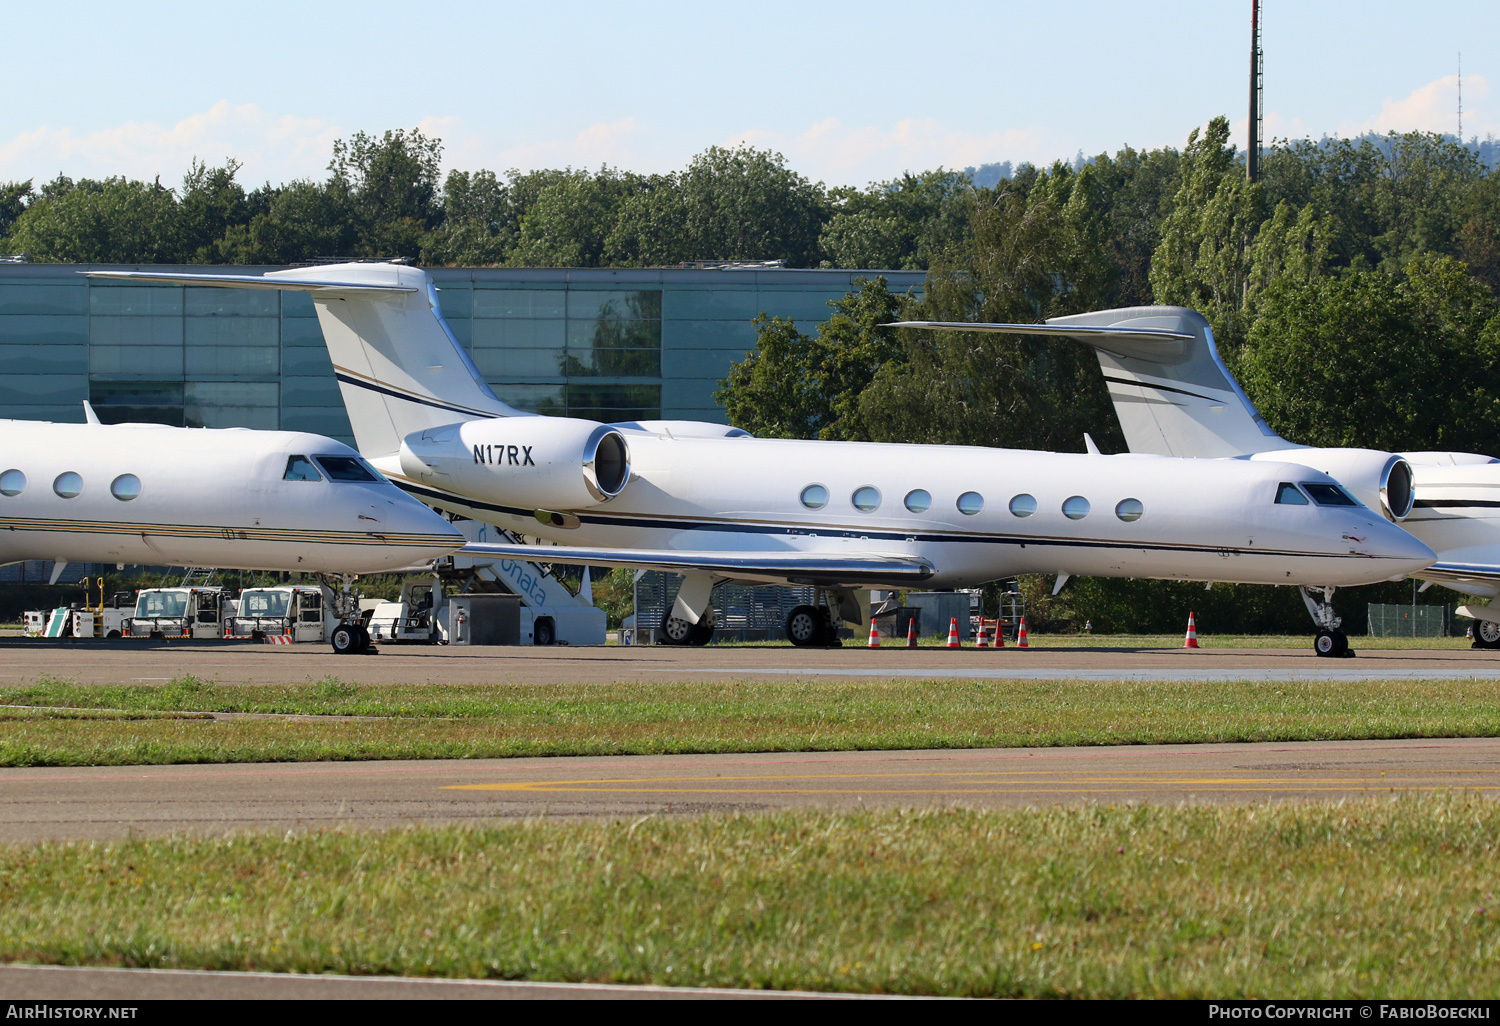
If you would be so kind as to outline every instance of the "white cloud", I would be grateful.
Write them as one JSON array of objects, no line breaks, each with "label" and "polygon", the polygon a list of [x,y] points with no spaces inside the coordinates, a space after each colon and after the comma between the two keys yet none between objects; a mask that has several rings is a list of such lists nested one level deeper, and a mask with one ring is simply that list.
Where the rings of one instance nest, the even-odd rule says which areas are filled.
[{"label": "white cloud", "polygon": [[80,135],[69,129],[43,125],[0,143],[0,179],[34,179],[41,183],[60,173],[76,178],[119,175],[146,180],[160,176],[164,184],[176,186],[194,157],[213,165],[231,156],[243,163],[240,180],[249,186],[267,180],[279,182],[299,177],[321,177],[326,167],[334,140],[343,134],[340,128],[320,119],[272,114],[253,104],[233,105],[222,99],[202,113],[195,113],[167,127],[153,122],[133,122]]},{"label": "white cloud", "polygon": [[[654,168],[642,164],[660,165],[660,160],[642,151],[642,144],[653,150],[639,122],[632,116],[612,122],[600,122],[587,126],[570,138],[540,141],[510,146],[496,146],[483,136],[468,136],[445,142],[444,164],[450,167],[472,170],[486,168],[500,174],[513,168],[523,171],[566,167],[593,169],[605,164],[642,173]],[[655,170],[668,170],[669,166],[654,166]]]},{"label": "white cloud", "polygon": [[[1390,132],[1424,131],[1451,134],[1457,131],[1458,103],[1458,75],[1447,75],[1421,86],[1402,99],[1385,99],[1379,113],[1361,122],[1347,121],[1339,126],[1339,134],[1348,137],[1371,131],[1383,134]],[[1466,75],[1463,80],[1464,132],[1465,137],[1483,136],[1500,128],[1490,114],[1487,102],[1489,91],[1487,79],[1481,75]]]},{"label": "white cloud", "polygon": [[903,119],[888,127],[846,125],[837,118],[826,118],[794,136],[763,129],[748,129],[726,140],[725,145],[744,144],[783,152],[792,167],[812,178],[834,184],[862,185],[871,181],[888,180],[905,171],[924,171],[940,166],[956,169],[999,161],[1049,163],[1054,159],[1071,157],[1073,149],[1040,128],[1025,127],[979,134],[954,130],[933,119]]}]

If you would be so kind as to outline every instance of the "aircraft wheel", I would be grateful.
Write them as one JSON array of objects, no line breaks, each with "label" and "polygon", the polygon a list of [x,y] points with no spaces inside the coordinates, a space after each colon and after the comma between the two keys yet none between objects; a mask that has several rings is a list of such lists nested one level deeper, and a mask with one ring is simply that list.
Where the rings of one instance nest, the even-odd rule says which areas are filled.
[{"label": "aircraft wheel", "polygon": [[698,626],[682,618],[673,616],[669,614],[664,618],[657,640],[659,644],[670,645],[687,645],[692,643],[693,637]]},{"label": "aircraft wheel", "polygon": [[795,647],[810,647],[824,644],[824,619],[815,606],[802,605],[794,608],[789,615],[785,627],[787,637]]},{"label": "aircraft wheel", "polygon": [[555,642],[555,626],[551,618],[542,618],[534,623],[533,644],[539,646],[552,646]]},{"label": "aircraft wheel", "polygon": [[352,625],[340,623],[332,632],[330,636],[330,643],[334,654],[356,654],[360,651],[359,644],[359,635]]},{"label": "aircraft wheel", "polygon": [[693,646],[706,646],[712,638],[715,630],[715,620],[711,611],[702,617],[692,630],[688,643]]},{"label": "aircraft wheel", "polygon": [[362,624],[351,624],[352,629],[356,631],[358,636],[358,653],[363,654],[369,650],[372,644],[371,638],[367,629]]},{"label": "aircraft wheel", "polygon": [[1484,620],[1479,620],[1474,623],[1473,636],[1473,647],[1489,649],[1500,648],[1500,622]]},{"label": "aircraft wheel", "polygon": [[1336,658],[1344,656],[1348,651],[1348,642],[1347,637],[1342,631],[1322,630],[1317,633],[1314,643],[1315,652],[1318,656]]}]

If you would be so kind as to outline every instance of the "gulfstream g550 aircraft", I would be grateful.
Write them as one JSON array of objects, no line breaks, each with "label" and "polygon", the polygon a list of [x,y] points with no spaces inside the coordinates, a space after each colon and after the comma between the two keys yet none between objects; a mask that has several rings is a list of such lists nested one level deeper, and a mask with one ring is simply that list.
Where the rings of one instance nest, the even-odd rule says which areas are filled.
[{"label": "gulfstream g550 aircraft", "polygon": [[[725,425],[666,421],[614,424],[522,414],[495,398],[442,318],[432,280],[420,269],[386,264],[352,264],[276,272],[261,277],[139,272],[90,272],[98,276],[146,282],[299,290],[311,293],[360,450],[390,479],[435,506],[563,544],[545,549],[547,561],[661,569],[686,575],[662,633],[677,643],[703,643],[713,631],[713,584],[728,580],[814,585],[819,604],[794,610],[786,627],[796,645],[830,643],[840,621],[866,622],[865,587],[966,586],[1030,572],[1288,584],[1373,582],[1411,573],[1432,561],[1430,549],[1355,500],[1326,474],[1295,464],[1054,453],[963,447],[756,439]],[[534,559],[534,545],[476,545],[465,550]]]},{"label": "gulfstream g550 aircraft", "polygon": [[[54,559],[54,584],[69,561],[223,567],[345,575],[387,572],[429,562],[457,550],[465,540],[450,523],[372,472],[354,450],[329,438],[305,433],[238,429],[188,429],[149,424],[102,425],[87,408],[89,424],[0,420],[0,564],[31,559]],[[361,648],[358,629],[353,631],[338,651]]]},{"label": "gulfstream g550 aircraft", "polygon": [[[1181,307],[1134,307],[1055,318],[1043,324],[996,324],[949,322],[902,322],[901,326],[967,331],[1064,336],[1094,347],[1130,451],[1185,457],[1240,457],[1255,461],[1297,461],[1328,472],[1389,520],[1399,524],[1437,551],[1437,562],[1413,575],[1467,594],[1491,598],[1500,595],[1500,462],[1486,455],[1454,452],[1390,452],[1353,448],[1314,448],[1291,443],[1271,429],[1220,360],[1209,323],[1197,312]],[[1332,588],[1323,588],[1321,595],[1304,588],[1304,599],[1335,653],[1346,644],[1332,609]],[[1480,620],[1474,637],[1480,647],[1500,647],[1500,605],[1460,607],[1460,613]]]}]

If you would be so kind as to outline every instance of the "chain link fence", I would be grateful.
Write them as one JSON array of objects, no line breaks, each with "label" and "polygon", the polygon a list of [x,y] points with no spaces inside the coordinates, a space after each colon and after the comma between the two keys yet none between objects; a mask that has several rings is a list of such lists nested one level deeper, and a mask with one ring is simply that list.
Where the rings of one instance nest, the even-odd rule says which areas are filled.
[{"label": "chain link fence", "polygon": [[1381,604],[1369,603],[1367,635],[1382,637],[1443,637],[1455,633],[1453,607],[1445,605]]},{"label": "chain link fence", "polygon": [[[795,606],[815,603],[816,591],[810,587],[721,585],[714,588],[712,601],[715,612],[714,639],[747,641],[784,639],[784,623]],[[635,584],[635,617],[637,644],[651,644],[674,600],[683,580],[681,575],[648,570],[638,577]]]}]

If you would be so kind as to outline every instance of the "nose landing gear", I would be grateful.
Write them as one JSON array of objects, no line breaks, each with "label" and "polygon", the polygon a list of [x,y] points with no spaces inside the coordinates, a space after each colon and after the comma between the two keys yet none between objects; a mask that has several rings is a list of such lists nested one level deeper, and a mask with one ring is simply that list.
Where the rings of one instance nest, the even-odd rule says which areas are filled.
[{"label": "nose landing gear", "polygon": [[1349,648],[1347,635],[1339,629],[1342,621],[1334,612],[1332,601],[1335,589],[1331,587],[1317,588],[1302,585],[1300,594],[1312,618],[1319,628],[1314,641],[1315,654],[1321,657],[1340,658],[1354,657],[1355,653]]}]

